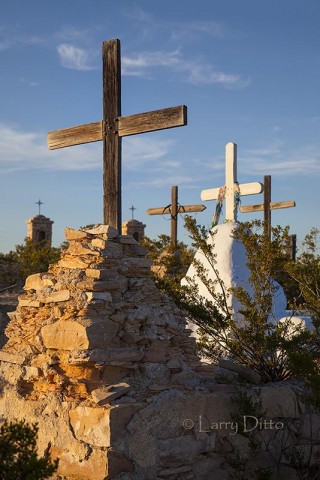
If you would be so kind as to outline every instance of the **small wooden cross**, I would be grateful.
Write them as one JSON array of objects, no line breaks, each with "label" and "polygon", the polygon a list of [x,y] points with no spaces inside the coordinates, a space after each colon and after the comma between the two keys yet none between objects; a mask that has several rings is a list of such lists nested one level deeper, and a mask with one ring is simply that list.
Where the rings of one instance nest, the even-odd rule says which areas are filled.
[{"label": "small wooden cross", "polygon": [[264,211],[264,230],[265,234],[271,238],[271,210],[287,208],[295,207],[296,205],[295,201],[271,202],[271,177],[271,175],[264,176],[264,204],[259,204],[253,205],[241,206],[241,212],[244,213],[260,211]]},{"label": "small wooden cross", "polygon": [[178,106],[127,116],[121,116],[121,76],[120,43],[118,39],[103,42],[102,47],[103,69],[103,121],[78,126],[55,131],[48,133],[48,149],[54,149],[103,140],[103,217],[104,223],[116,227],[121,234],[121,137],[186,125],[187,121],[187,110],[185,106]]},{"label": "small wooden cross", "polygon": [[205,210],[207,208],[203,205],[190,205],[182,206],[178,204],[178,186],[173,186],[171,190],[171,204],[165,207],[155,208],[151,208],[147,210],[148,215],[152,215],[171,214],[171,245],[175,247],[177,246],[177,235],[178,215],[179,213],[200,212]]},{"label": "small wooden cross", "polygon": [[39,212],[39,216],[41,213],[41,205],[43,205],[43,202],[41,202],[40,198],[37,203],[36,201],[37,206],[38,204]]},{"label": "small wooden cross", "polygon": [[[248,183],[239,185],[237,181],[237,145],[231,142],[226,145],[226,182],[225,186],[226,192],[225,196],[226,200],[226,209],[225,220],[231,222],[237,222],[237,206],[235,203],[235,193],[242,196],[260,193],[263,191],[263,185],[258,182]],[[205,201],[218,199],[220,188],[215,188],[201,191],[201,199]]]}]

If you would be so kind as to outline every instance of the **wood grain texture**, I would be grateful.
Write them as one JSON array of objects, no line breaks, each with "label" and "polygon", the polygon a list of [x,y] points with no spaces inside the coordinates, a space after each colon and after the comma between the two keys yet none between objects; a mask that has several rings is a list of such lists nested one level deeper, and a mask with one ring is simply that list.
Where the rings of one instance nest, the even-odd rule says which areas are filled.
[{"label": "wood grain texture", "polygon": [[177,186],[173,186],[171,192],[171,242],[172,246],[176,247],[177,243],[177,235],[178,219],[177,220],[178,211],[177,213],[178,207],[178,188]]},{"label": "wood grain texture", "polygon": [[117,133],[117,120],[121,113],[121,73],[120,50],[120,41],[117,39],[103,42],[102,49],[103,73],[103,120],[105,127],[103,138],[103,223],[113,226],[121,235],[121,197],[121,140]]},{"label": "wood grain texture", "polygon": [[[112,118],[107,120],[105,131],[113,127],[114,131],[121,137],[149,132],[187,125],[187,108],[184,106],[178,106],[134,115]],[[103,140],[103,122],[90,123],[49,132],[47,135],[48,148],[51,150]]]},{"label": "wood grain texture", "polygon": [[52,150],[87,143],[94,142],[102,140],[103,136],[103,132],[102,121],[99,122],[91,123],[59,130],[48,132],[47,136],[47,140],[48,148]]},{"label": "wood grain texture", "polygon": [[116,228],[121,234],[121,194],[121,137],[131,135],[187,125],[187,107],[183,105],[122,117],[121,112],[121,73],[120,42],[117,38],[102,43],[102,58],[103,66],[102,70],[103,92],[103,117],[101,121],[49,132],[47,136],[48,146],[50,150],[99,141],[103,140],[103,222]]},{"label": "wood grain texture", "polygon": [[[179,206],[177,212],[180,214],[194,212],[200,212],[205,210],[207,206],[201,205],[187,205],[185,206]],[[155,208],[151,208],[146,211],[149,215],[153,215],[170,214],[171,212],[171,204],[170,206],[164,207]]]},{"label": "wood grain texture", "polygon": [[187,106],[177,106],[128,116],[119,117],[118,122],[118,133],[120,137],[144,133],[159,130],[187,125]]},{"label": "wood grain texture", "polygon": [[[295,201],[285,201],[281,202],[270,202],[270,210],[289,208],[295,207],[296,205]],[[246,213],[259,211],[263,211],[264,209],[264,204],[255,204],[257,205],[253,205],[241,206],[240,209],[242,213]]]},{"label": "wood grain texture", "polygon": [[[239,185],[240,191],[240,195],[248,195],[257,194],[263,192],[263,185],[259,182],[254,182],[250,183],[242,184]],[[217,188],[202,190],[201,195],[201,199],[206,201],[213,200],[217,199],[219,194],[220,188],[221,187]]]},{"label": "wood grain texture", "polygon": [[271,240],[271,210],[270,206],[271,202],[271,177],[270,175],[266,175],[265,177],[264,175],[264,232]]}]

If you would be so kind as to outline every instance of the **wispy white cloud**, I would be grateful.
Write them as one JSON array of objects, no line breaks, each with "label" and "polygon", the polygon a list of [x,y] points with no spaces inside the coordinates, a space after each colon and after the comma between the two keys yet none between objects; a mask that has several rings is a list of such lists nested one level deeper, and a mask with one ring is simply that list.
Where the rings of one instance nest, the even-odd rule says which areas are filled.
[{"label": "wispy white cloud", "polygon": [[6,26],[0,26],[0,51],[9,49],[17,45],[42,45],[40,46],[48,45],[48,36],[43,36],[32,34],[22,34],[17,30],[13,28],[11,29]]},{"label": "wispy white cloud", "polygon": [[194,177],[189,176],[177,175],[173,175],[175,176],[169,175],[171,176],[166,176],[138,181],[132,182],[132,185],[139,186],[137,187],[145,186],[157,188],[168,187],[174,185],[178,185],[181,187],[187,188],[185,187],[194,183]]},{"label": "wispy white cloud", "polygon": [[146,51],[138,53],[133,56],[122,56],[123,74],[141,76],[149,75],[152,69],[160,67],[170,69],[176,77],[178,76],[179,80],[196,85],[210,85],[217,84],[229,88],[241,88],[245,87],[250,83],[250,79],[238,74],[227,73],[223,72],[199,58],[191,59],[185,59],[180,48],[170,51]]},{"label": "wispy white cloud", "polygon": [[26,80],[26,79],[22,77],[21,79],[20,77],[20,83],[25,84],[26,84],[31,87],[38,87],[40,84],[37,82],[30,80],[32,81]]},{"label": "wispy white cloud", "polygon": [[187,62],[182,66],[182,70],[185,70],[188,74],[187,81],[192,84],[197,85],[210,85],[217,84],[223,86],[227,88],[244,88],[250,84],[250,77],[244,77],[239,74],[235,74],[227,73],[217,70],[210,64],[201,63],[197,61],[189,63]]},{"label": "wispy white cloud", "polygon": [[243,171],[247,169],[251,172],[265,175],[271,174],[291,176],[300,175],[320,175],[320,156],[319,149],[315,146],[303,146],[294,151],[290,151],[286,145],[280,143],[255,149],[251,149],[244,152],[241,161]]},{"label": "wispy white cloud", "polygon": [[224,23],[216,21],[193,21],[189,22],[182,22],[168,23],[168,26],[171,30],[171,39],[186,42],[194,41],[195,38],[200,36],[201,38],[204,35],[208,36],[212,38],[223,38],[235,34],[230,31]]},{"label": "wispy white cloud", "polygon": [[132,70],[130,69],[137,70],[143,75],[143,69],[154,67],[172,67],[181,65],[182,62],[181,53],[179,49],[170,52],[168,51],[164,51],[142,52],[137,54],[133,57],[122,56],[122,63],[124,67],[124,73],[130,75]]},{"label": "wispy white cloud", "polygon": [[91,146],[86,145],[53,151],[48,151],[45,133],[34,132],[30,131],[22,131],[16,127],[0,124],[0,169],[1,173],[9,173],[33,169],[48,170],[85,170],[95,168],[101,166],[101,153],[99,158],[96,144]]},{"label": "wispy white cloud", "polygon": [[174,144],[174,140],[167,140],[144,137],[135,137],[123,138],[123,153],[124,165],[130,170],[140,169],[143,164],[145,167],[162,169],[166,168],[164,163],[167,162],[166,157],[169,153],[170,149]]},{"label": "wispy white cloud", "polygon": [[[55,171],[66,170],[75,170],[80,171],[102,168],[102,143],[100,142],[50,151],[47,147],[46,133],[23,131],[13,126],[0,124],[0,170],[2,174],[34,169]],[[169,165],[173,169],[180,165],[176,162],[166,158],[174,142],[170,140],[164,140],[136,137],[124,138],[123,155],[124,168],[134,171],[140,168],[153,169],[166,172]]]},{"label": "wispy white cloud", "polygon": [[171,41],[178,41],[181,43],[187,43],[194,42],[197,38],[201,38],[205,35],[214,38],[234,37],[235,31],[230,29],[224,22],[211,20],[183,21],[173,21],[162,18],[160,20],[141,7],[133,4],[131,8],[124,11],[124,15],[139,24],[140,33],[142,31],[144,37],[148,36],[149,38],[162,36]]},{"label": "wispy white cloud", "polygon": [[90,43],[92,39],[92,31],[86,28],[80,29],[72,25],[64,25],[61,29],[54,34],[53,37],[58,43],[75,43],[79,44],[80,43],[87,46],[89,41]]},{"label": "wispy white cloud", "polygon": [[129,9],[127,6],[125,10],[123,10],[123,15],[130,19],[140,23],[152,23],[154,19],[152,15],[145,10],[143,9],[139,6],[135,4],[133,4]]},{"label": "wispy white cloud", "polygon": [[58,53],[60,57],[61,65],[66,68],[70,69],[74,69],[82,71],[86,71],[91,70],[96,68],[92,64],[92,57],[89,51],[81,48],[76,47],[70,44],[60,44],[57,48]]},{"label": "wispy white cloud", "polygon": [[4,39],[0,40],[0,51],[4,51],[10,48],[12,44],[12,42],[7,39]]}]

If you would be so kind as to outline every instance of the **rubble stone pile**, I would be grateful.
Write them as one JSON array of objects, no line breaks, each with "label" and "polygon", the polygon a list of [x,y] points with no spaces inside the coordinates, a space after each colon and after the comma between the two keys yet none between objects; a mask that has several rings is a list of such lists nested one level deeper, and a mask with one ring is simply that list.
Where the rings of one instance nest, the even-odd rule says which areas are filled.
[{"label": "rubble stone pile", "polygon": [[[16,311],[9,313],[10,321],[5,332],[8,339],[0,353],[0,375],[3,386],[0,395],[0,415],[9,420],[25,419],[30,423],[37,422],[39,427],[39,453],[49,452],[52,458],[60,458],[58,478],[66,480],[153,480],[160,479],[183,480],[222,480],[229,477],[224,457],[239,443],[239,435],[231,435],[230,424],[235,406],[232,400],[239,379],[243,377],[254,385],[259,384],[259,376],[247,368],[225,361],[219,366],[202,364],[196,353],[195,339],[191,337],[183,314],[168,297],[157,289],[150,275],[150,261],[145,257],[146,251],[130,236],[123,236],[110,226],[101,225],[89,230],[65,229],[68,246],[57,264],[50,266],[48,272],[28,276]],[[278,387],[261,385],[263,405],[277,418],[290,418],[303,423],[303,407],[292,386],[284,384]],[[279,432],[268,432],[270,438]]]}]

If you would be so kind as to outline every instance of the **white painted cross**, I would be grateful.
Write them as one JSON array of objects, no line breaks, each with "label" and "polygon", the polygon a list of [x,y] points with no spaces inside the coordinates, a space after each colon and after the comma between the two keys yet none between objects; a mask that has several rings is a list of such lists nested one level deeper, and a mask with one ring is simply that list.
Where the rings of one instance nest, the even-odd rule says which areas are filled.
[{"label": "white painted cross", "polygon": [[[263,192],[263,185],[259,182],[248,183],[239,185],[237,182],[237,145],[231,142],[226,145],[226,182],[225,187],[226,209],[225,220],[233,223],[237,221],[237,205],[235,201],[235,192],[238,191],[241,196],[256,194]],[[215,188],[213,189],[206,189],[201,192],[201,199],[205,201],[218,199],[220,188]]]}]

